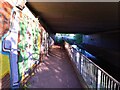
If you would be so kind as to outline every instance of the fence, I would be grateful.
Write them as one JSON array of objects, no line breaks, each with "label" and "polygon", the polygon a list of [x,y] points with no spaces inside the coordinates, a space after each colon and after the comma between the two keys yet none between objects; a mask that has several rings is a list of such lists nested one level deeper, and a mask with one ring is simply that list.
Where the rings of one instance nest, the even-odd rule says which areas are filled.
[{"label": "fence", "polygon": [[94,88],[98,90],[101,89],[106,88],[104,89],[116,90],[120,90],[120,83],[111,76],[101,68],[97,65],[84,55],[80,52],[74,48],[66,42],[65,43],[65,47],[71,60],[75,65],[75,66],[77,69],[78,73],[82,75],[82,77],[88,86],[90,88]]}]

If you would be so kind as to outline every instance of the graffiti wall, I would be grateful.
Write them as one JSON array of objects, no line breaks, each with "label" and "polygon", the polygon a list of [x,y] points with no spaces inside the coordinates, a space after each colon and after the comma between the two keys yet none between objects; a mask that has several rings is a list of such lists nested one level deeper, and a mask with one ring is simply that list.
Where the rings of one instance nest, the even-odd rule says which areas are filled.
[{"label": "graffiti wall", "polygon": [[[0,1],[0,87],[4,87],[3,86],[5,80],[9,88],[11,84],[11,87],[18,86],[19,88],[20,83],[29,75],[32,68],[39,63],[40,57],[41,44],[43,44],[44,48],[45,48],[44,52],[45,54],[48,50],[48,42],[47,40],[48,34],[40,24],[37,18],[34,17],[27,7],[24,8],[24,10],[21,10],[15,6],[14,7],[7,2],[3,1]],[[7,77],[7,80],[4,78]],[[6,87],[6,84],[5,85]]]},{"label": "graffiti wall", "polygon": [[44,48],[43,52],[46,56],[48,53],[48,33],[43,29],[45,28],[42,28],[42,32],[41,33],[42,39],[41,43]]},{"label": "graffiti wall", "polygon": [[[10,84],[10,53],[5,51],[3,46],[2,43],[2,42],[8,34],[8,32],[10,25],[10,20],[12,8],[13,8],[12,5],[11,5],[7,2],[0,1],[0,89],[2,87],[6,87],[6,88],[10,86],[9,82]],[[9,84],[6,84],[7,83]]]},{"label": "graffiti wall", "polygon": [[33,20],[25,14],[21,13],[20,16],[20,21],[19,26],[20,24],[20,30],[18,35],[19,35],[18,39],[18,43],[19,55],[18,54],[19,58],[18,61],[19,71],[20,79],[22,79],[22,81],[25,77],[25,74],[26,76],[29,72],[29,70],[37,61],[38,59],[39,61],[40,53],[40,49],[41,37],[40,32],[41,32],[40,28],[39,23],[34,20]]}]

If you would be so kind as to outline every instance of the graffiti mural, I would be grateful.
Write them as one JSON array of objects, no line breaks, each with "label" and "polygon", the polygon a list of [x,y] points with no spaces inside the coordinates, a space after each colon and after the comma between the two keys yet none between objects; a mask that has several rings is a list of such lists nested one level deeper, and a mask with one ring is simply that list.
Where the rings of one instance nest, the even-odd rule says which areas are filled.
[{"label": "graffiti mural", "polygon": [[[48,48],[48,34],[45,30],[41,25],[38,20],[38,19],[33,16],[32,16],[28,14],[32,14],[26,6],[25,5],[24,10],[19,9],[18,7],[14,6],[11,5],[7,2],[0,1],[0,85],[3,86],[4,86],[2,80],[4,78],[5,78],[7,74],[8,81],[9,79],[9,84],[6,84],[12,87],[17,86],[19,87],[20,83],[28,76],[29,76],[30,72],[34,66],[38,64],[41,56],[41,45],[43,45],[44,49],[44,54],[47,54]],[[6,83],[8,82],[7,80]]]},{"label": "graffiti mural", "polygon": [[24,80],[24,78],[28,75],[30,70],[33,66],[33,65],[37,63],[37,60],[39,63],[40,53],[40,49],[41,37],[40,33],[41,33],[39,22],[36,20],[34,20],[21,12],[20,13],[20,21],[19,26],[20,24],[20,30],[18,36],[18,43],[19,55],[18,55],[19,57],[18,62],[19,72],[19,76],[20,80]]},{"label": "graffiti mural", "polygon": [[[0,1],[0,86],[1,84],[0,89],[2,87],[7,87],[5,88],[10,87],[10,61],[9,63],[10,59],[10,53],[5,51],[4,46],[3,47],[2,42],[9,33],[8,32],[10,25],[10,20],[12,8],[13,8],[12,5],[11,6],[8,2]],[[3,81],[3,79],[6,79],[6,81]],[[8,84],[5,86],[4,85],[6,83]]]}]

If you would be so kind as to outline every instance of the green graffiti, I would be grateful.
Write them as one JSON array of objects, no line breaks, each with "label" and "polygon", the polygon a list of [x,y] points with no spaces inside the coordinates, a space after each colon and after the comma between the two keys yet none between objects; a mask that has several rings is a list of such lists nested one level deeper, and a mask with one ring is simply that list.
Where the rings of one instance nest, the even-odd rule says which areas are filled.
[{"label": "green graffiti", "polygon": [[[30,61],[33,61],[33,64],[35,60],[39,60],[40,50],[40,41],[38,41],[40,37],[40,30],[37,24],[38,23],[33,22],[33,26],[29,21],[28,23],[26,17],[24,17],[24,21],[20,21],[19,26],[20,24],[20,42],[18,43],[18,47],[20,51],[19,58],[18,67],[19,65],[19,76],[21,80],[23,74],[29,70],[31,68],[29,64]],[[38,27],[35,27],[36,26]]]}]

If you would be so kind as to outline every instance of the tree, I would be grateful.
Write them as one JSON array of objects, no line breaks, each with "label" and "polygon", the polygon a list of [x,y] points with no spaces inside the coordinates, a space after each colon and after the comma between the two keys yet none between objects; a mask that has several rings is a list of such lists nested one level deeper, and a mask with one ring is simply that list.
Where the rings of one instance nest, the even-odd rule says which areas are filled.
[{"label": "tree", "polygon": [[74,37],[77,44],[81,44],[82,42],[82,34],[76,34]]}]

